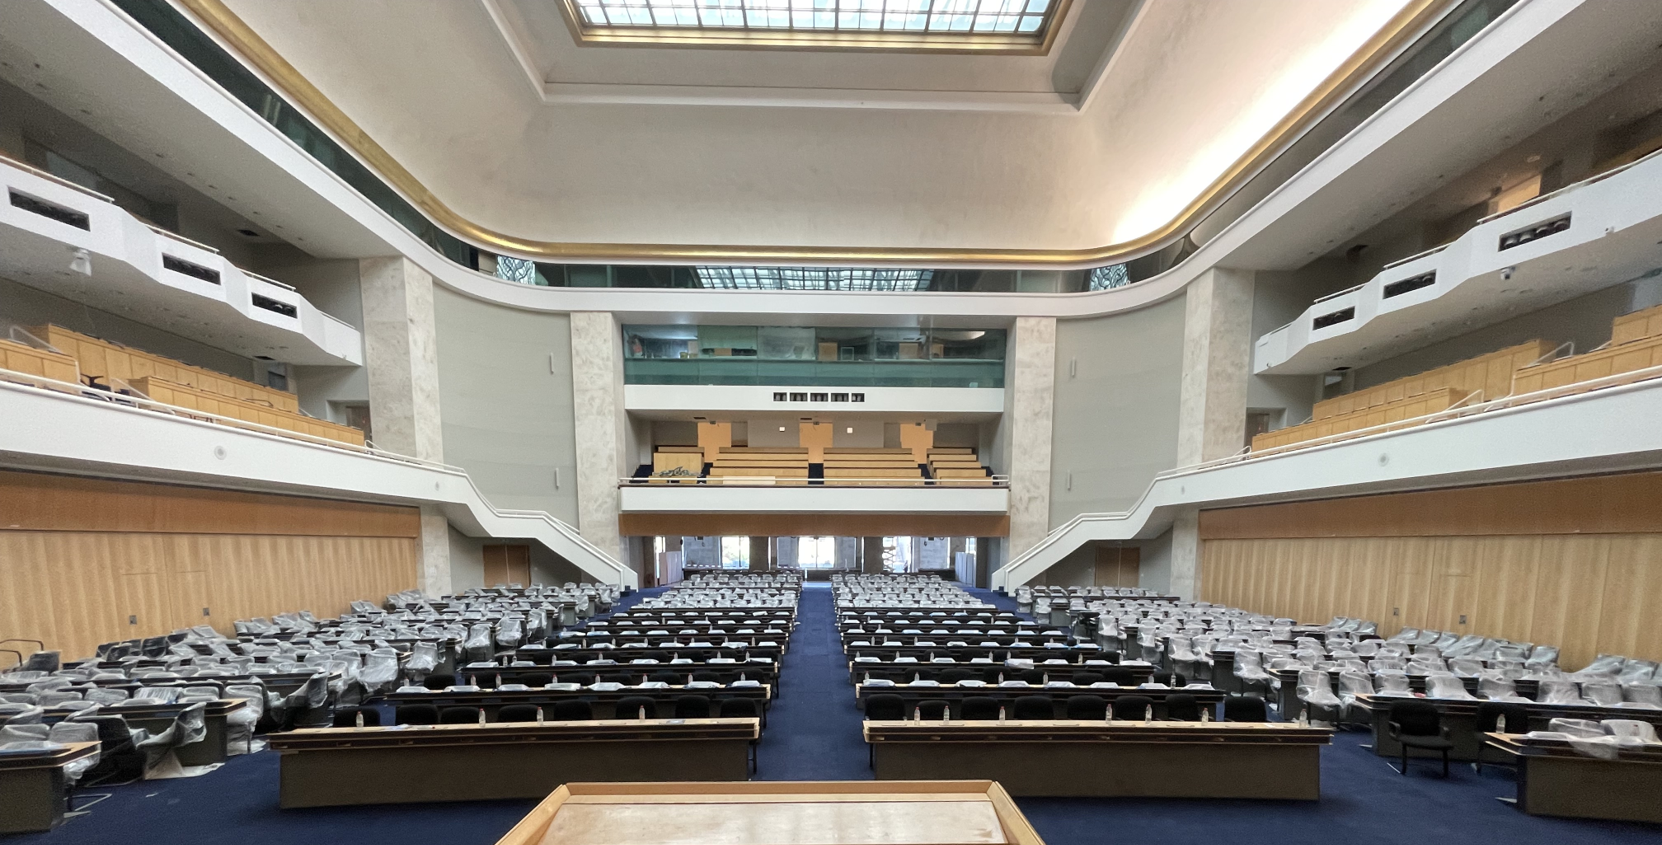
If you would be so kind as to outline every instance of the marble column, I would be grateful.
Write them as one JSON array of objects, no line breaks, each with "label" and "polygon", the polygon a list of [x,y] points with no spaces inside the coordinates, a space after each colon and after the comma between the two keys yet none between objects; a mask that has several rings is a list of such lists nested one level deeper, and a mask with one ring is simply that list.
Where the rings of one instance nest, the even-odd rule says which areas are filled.
[{"label": "marble column", "polygon": [[574,312],[570,316],[574,394],[576,463],[578,503],[578,529],[584,538],[612,557],[621,559],[617,481],[631,469],[625,466],[625,437],[626,419],[622,401],[623,370],[621,339],[618,326],[611,312]]},{"label": "marble column", "polygon": [[381,449],[436,462],[443,460],[436,334],[431,276],[405,257],[363,259],[358,263],[364,316],[364,340],[374,444]]},{"label": "marble column", "polygon": [[769,538],[764,536],[750,536],[749,541],[750,552],[748,569],[753,572],[764,572],[771,570],[771,564],[769,546]]},{"label": "marble column", "polygon": [[1010,530],[1008,559],[1013,559],[1041,541],[1049,531],[1056,333],[1055,318],[1020,317],[1015,322],[1007,352],[1004,417],[1001,423],[1006,439],[1004,451],[1005,472],[1010,476],[1009,511]]},{"label": "marble column", "polygon": [[[365,258],[359,261],[360,292],[363,308],[363,335],[374,445],[381,449],[435,462],[444,460],[440,405],[435,318],[431,276],[406,258]],[[450,593],[452,584],[448,520],[436,506],[421,507],[417,588],[433,597]]]},{"label": "marble column", "polygon": [[[1245,446],[1247,392],[1252,350],[1251,325],[1255,278],[1251,272],[1212,268],[1186,288],[1185,330],[1179,415],[1178,466],[1188,466],[1235,455]],[[1178,515],[1172,527],[1170,562],[1170,593],[1193,600],[1200,577],[1200,541],[1198,535],[1198,512],[1191,510]]]},{"label": "marble column", "polygon": [[884,571],[883,566],[883,537],[862,537],[861,562],[860,571],[865,574],[880,574]]}]

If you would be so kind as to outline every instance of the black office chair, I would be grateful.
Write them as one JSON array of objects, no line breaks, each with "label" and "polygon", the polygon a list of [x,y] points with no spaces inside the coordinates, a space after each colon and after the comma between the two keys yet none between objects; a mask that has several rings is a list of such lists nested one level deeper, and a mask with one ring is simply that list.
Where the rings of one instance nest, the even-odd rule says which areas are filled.
[{"label": "black office chair", "polygon": [[1440,713],[1435,705],[1422,701],[1396,701],[1390,707],[1387,726],[1389,735],[1398,742],[1401,750],[1401,767],[1398,772],[1406,776],[1410,749],[1419,749],[1438,752],[1441,756],[1443,777],[1448,777],[1449,752],[1453,747],[1448,728],[1442,724]]},{"label": "black office chair", "polygon": [[1079,686],[1088,686],[1092,684],[1105,681],[1105,677],[1102,673],[1090,671],[1075,672],[1072,678],[1072,682]]},{"label": "black office chair", "polygon": [[708,696],[700,695],[683,695],[676,698],[674,704],[674,718],[681,719],[709,718],[711,714],[711,702]]},{"label": "black office chair", "polygon": [[626,696],[619,699],[614,706],[613,718],[618,719],[656,719],[657,702],[653,698],[646,696]]},{"label": "black office chair", "polygon": [[982,720],[990,721],[998,719],[999,705],[994,698],[982,696],[964,698],[960,705],[960,718],[966,720]]},{"label": "black office chair", "polygon": [[1171,693],[1166,696],[1165,702],[1166,720],[1196,722],[1200,721],[1202,708],[1193,694]]},{"label": "black office chair", "polygon": [[622,685],[633,685],[636,681],[636,677],[628,673],[619,672],[601,674],[599,678],[600,682],[615,683]]},{"label": "black office chair", "polygon": [[1139,695],[1129,695],[1116,698],[1111,706],[1114,720],[1141,721],[1146,717],[1153,705],[1153,699],[1147,696]]},{"label": "black office chair", "polygon": [[674,657],[667,651],[658,650],[648,652],[643,655],[643,659],[654,659],[664,664],[668,664]]},{"label": "black office chair", "polygon": [[434,705],[426,704],[410,704],[406,705],[398,705],[395,709],[394,723],[398,725],[431,725],[438,724],[439,716],[438,710]]},{"label": "black office chair", "polygon": [[1115,667],[1103,671],[1104,680],[1117,684],[1123,687],[1133,687],[1138,685],[1139,681],[1138,674],[1131,669]]},{"label": "black office chair", "polygon": [[1111,650],[1105,650],[1098,653],[1096,657],[1112,664],[1118,664],[1121,659],[1120,652]]},{"label": "black office chair", "polygon": [[648,681],[665,683],[674,686],[680,686],[684,684],[686,677],[670,670],[659,670],[651,673],[648,677]]},{"label": "black office chair", "polygon": [[430,674],[423,681],[423,686],[429,690],[441,691],[450,686],[455,685],[455,676],[450,674]]},{"label": "black office chair", "polygon": [[596,675],[591,672],[573,672],[561,676],[565,682],[580,684],[580,686],[592,686],[596,680]]},{"label": "black office chair", "polygon": [[871,695],[866,700],[865,716],[866,720],[887,721],[899,721],[907,718],[903,700],[897,695],[884,693]]},{"label": "black office chair", "polygon": [[529,673],[521,676],[519,682],[533,689],[545,687],[552,682],[554,676],[550,673]]},{"label": "black office chair", "polygon": [[439,724],[476,724],[480,722],[481,708],[462,706],[444,707],[439,712]]},{"label": "black office chair", "polygon": [[573,699],[556,701],[553,706],[552,714],[554,721],[590,721],[594,719],[592,707],[589,701]]},{"label": "black office chair", "polygon": [[955,684],[960,681],[969,680],[974,680],[976,674],[970,670],[962,668],[952,668],[941,671],[938,677],[940,683],[945,684]]},{"label": "black office chair", "polygon": [[358,718],[361,714],[364,727],[379,727],[381,723],[381,713],[376,707],[348,707],[335,709],[332,719],[332,726],[338,728],[356,727]]},{"label": "black office chair", "polygon": [[1262,698],[1254,695],[1226,698],[1223,703],[1223,720],[1227,722],[1268,722],[1267,708]]},{"label": "black office chair", "polygon": [[1039,695],[1020,696],[1015,700],[1013,708],[1010,713],[1010,717],[1016,720],[1044,720],[1053,719],[1055,715],[1054,701],[1051,697]]},{"label": "black office chair", "polygon": [[1108,705],[1104,698],[1094,695],[1075,695],[1067,698],[1065,705],[1066,718],[1073,720],[1106,720]]},{"label": "black office chair", "polygon": [[[1498,723],[1502,716],[1505,721],[1505,733],[1519,734],[1529,732],[1530,712],[1528,706],[1514,702],[1485,701],[1479,704],[1476,713],[1476,731],[1480,733],[1499,732]],[[1474,769],[1480,773],[1484,762],[1481,749],[1479,756],[1473,764]],[[1491,761],[1504,765],[1511,765],[1511,762]]]},{"label": "black office chair", "polygon": [[500,707],[494,721],[502,723],[525,722],[537,722],[541,709],[538,705],[530,704],[513,704]]},{"label": "black office chair", "polygon": [[949,711],[948,702],[941,700],[927,700],[919,703],[916,708],[919,718],[926,721],[939,721],[947,719]]},{"label": "black office chair", "polygon": [[1046,682],[1046,674],[1043,670],[1036,668],[1024,670],[1018,674],[1018,678],[1027,683],[1035,685],[1041,685]]},{"label": "black office chair", "polygon": [[1187,680],[1183,675],[1173,672],[1166,672],[1152,675],[1150,681],[1156,683],[1161,683],[1173,688],[1179,688],[1187,685]]},{"label": "black office chair", "polygon": [[127,784],[143,779],[146,761],[146,753],[137,748],[125,719],[118,715],[80,717],[75,720],[96,725],[100,743],[99,762],[82,775],[78,788]]},{"label": "black office chair", "polygon": [[719,673],[712,671],[696,671],[692,673],[691,680],[699,682],[721,683],[721,677]]},{"label": "black office chair", "polygon": [[721,701],[719,707],[719,718],[760,718],[760,711],[756,701],[751,699],[735,698],[730,698]]}]

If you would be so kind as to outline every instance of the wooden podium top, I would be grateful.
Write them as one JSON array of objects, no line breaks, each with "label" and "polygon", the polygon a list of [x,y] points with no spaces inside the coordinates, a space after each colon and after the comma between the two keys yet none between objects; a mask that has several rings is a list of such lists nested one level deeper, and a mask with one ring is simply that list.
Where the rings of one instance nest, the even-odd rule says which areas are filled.
[{"label": "wooden podium top", "polygon": [[992,781],[888,781],[876,782],[595,783],[571,783],[557,789],[502,839],[497,845],[1044,845],[1003,789]]}]

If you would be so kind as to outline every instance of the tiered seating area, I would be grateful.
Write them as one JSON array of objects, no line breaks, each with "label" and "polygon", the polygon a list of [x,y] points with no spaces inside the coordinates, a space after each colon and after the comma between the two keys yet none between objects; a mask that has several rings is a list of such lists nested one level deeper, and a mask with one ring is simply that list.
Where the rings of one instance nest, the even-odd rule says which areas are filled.
[{"label": "tiered seating area", "polygon": [[116,394],[138,395],[178,409],[177,413],[201,412],[276,429],[359,446],[365,443],[363,431],[301,414],[296,395],[52,325],[29,328],[28,332],[53,349],[39,349],[14,341],[0,341],[0,368]]},{"label": "tiered seating area", "polygon": [[1358,431],[1385,424],[1408,421],[1456,406],[1500,398],[1512,393],[1513,374],[1521,368],[1552,354],[1553,347],[1545,341],[1533,341],[1316,403],[1312,421],[1256,435],[1251,448],[1257,451]]},{"label": "tiered seating area", "polygon": [[813,462],[811,450],[805,447],[720,447],[705,472],[705,449],[695,446],[660,446],[655,449],[651,474],[635,480],[653,484],[699,483],[753,485],[896,486],[994,486],[998,482],[969,447],[929,448],[927,464],[918,463],[916,451],[906,448],[823,448],[823,462]]},{"label": "tiered seating area", "polygon": [[1643,378],[1641,371],[1662,365],[1662,305],[1615,318],[1610,343],[1596,350],[1522,368],[1517,373],[1514,392],[1520,394],[1563,387],[1624,374],[1633,374],[1634,379]]}]

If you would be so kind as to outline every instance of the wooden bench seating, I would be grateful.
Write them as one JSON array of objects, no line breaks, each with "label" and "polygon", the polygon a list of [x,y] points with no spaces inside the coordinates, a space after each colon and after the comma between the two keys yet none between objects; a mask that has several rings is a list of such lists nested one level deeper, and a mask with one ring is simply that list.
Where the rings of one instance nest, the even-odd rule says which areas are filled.
[{"label": "wooden bench seating", "polygon": [[365,445],[364,433],[358,429],[268,406],[255,401],[234,398],[151,376],[127,380],[131,386],[153,400],[174,406],[351,444]]},{"label": "wooden bench seating", "polygon": [[1318,402],[1313,407],[1313,421],[1319,421],[1393,403],[1442,389],[1455,389],[1465,395],[1479,390],[1486,399],[1500,398],[1511,393],[1513,375],[1517,370],[1553,353],[1553,345],[1543,339],[1528,342],[1340,396]]},{"label": "wooden bench seating", "polygon": [[264,404],[277,409],[295,413],[299,411],[297,395],[181,362],[167,357],[146,352],[49,324],[27,329],[32,334],[78,361],[80,375],[104,380],[109,387],[108,379],[117,378],[128,382],[151,376],[211,393]]},{"label": "wooden bench seating", "polygon": [[76,360],[71,356],[36,348],[6,339],[0,339],[0,369],[4,369],[72,384],[80,384],[80,374]]},{"label": "wooden bench seating", "polygon": [[1520,394],[1561,387],[1641,370],[1662,365],[1662,335],[1639,338],[1620,344],[1613,344],[1594,351],[1520,369],[1515,377],[1515,392]]},{"label": "wooden bench seating", "polygon": [[1408,420],[1446,410],[1467,399],[1468,394],[1457,388],[1445,387],[1384,404],[1312,422],[1255,435],[1251,447],[1256,451],[1356,431],[1390,423]]}]

